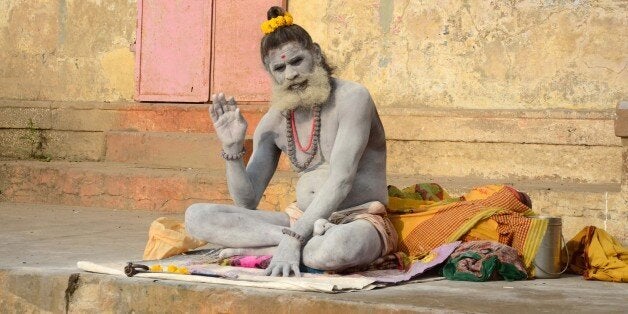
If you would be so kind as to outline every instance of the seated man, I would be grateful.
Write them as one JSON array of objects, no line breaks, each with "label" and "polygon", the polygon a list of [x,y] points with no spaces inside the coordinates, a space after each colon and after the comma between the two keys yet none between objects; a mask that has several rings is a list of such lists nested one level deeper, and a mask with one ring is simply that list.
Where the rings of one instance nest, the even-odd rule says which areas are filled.
[{"label": "seated man", "polygon": [[[273,91],[270,110],[263,116],[254,134],[254,146],[251,158],[245,169],[243,162],[245,133],[247,125],[233,98],[227,100],[223,94],[212,95],[211,118],[223,147],[222,156],[226,161],[226,174],[230,193],[236,206],[217,204],[194,204],[187,209],[185,216],[186,228],[191,235],[209,242],[227,247],[223,255],[262,255],[272,252],[273,258],[266,271],[266,275],[300,276],[299,265],[303,264],[312,268],[324,270],[339,270],[367,265],[379,257],[396,251],[397,235],[386,215],[384,206],[387,202],[386,167],[386,147],[384,131],[374,104],[366,88],[358,84],[331,77],[331,69],[320,50],[305,30],[292,22],[292,17],[277,6],[268,10],[268,21],[261,26],[265,34],[261,42],[261,55],[263,63],[273,80]],[[277,166],[281,151],[288,156],[299,177],[296,189],[297,202],[283,212],[255,210]]]}]

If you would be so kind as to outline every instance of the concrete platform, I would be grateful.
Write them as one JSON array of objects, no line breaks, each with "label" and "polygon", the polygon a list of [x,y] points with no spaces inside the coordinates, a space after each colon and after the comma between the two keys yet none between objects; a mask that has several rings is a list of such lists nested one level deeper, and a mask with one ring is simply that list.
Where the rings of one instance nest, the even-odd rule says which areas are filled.
[{"label": "concrete platform", "polygon": [[[334,312],[352,313],[377,312],[487,312],[624,313],[628,305],[628,284],[586,281],[575,275],[552,280],[531,280],[519,282],[495,282],[479,283],[444,281],[408,284],[378,290],[336,294],[305,293],[249,288],[238,288],[207,284],[196,284],[135,278],[123,278],[81,272],[74,267],[77,260],[104,262],[139,259],[142,253],[150,221],[168,214],[144,211],[131,211],[63,206],[0,203],[0,313],[27,312],[140,312],[166,312],[170,313],[189,312],[321,313]],[[181,217],[182,213],[168,215]]]}]

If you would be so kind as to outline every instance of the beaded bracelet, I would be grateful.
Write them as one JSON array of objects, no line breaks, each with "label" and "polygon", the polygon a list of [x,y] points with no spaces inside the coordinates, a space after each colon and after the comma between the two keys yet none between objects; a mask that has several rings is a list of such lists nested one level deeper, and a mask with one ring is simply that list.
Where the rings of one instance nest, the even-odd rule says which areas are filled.
[{"label": "beaded bracelet", "polygon": [[222,158],[229,161],[233,161],[241,159],[245,155],[246,151],[247,150],[243,147],[242,151],[235,155],[230,155],[228,154],[223,150],[222,149],[220,154]]},{"label": "beaded bracelet", "polygon": [[283,228],[282,231],[283,234],[290,236],[298,240],[301,244],[302,245],[304,245],[306,241],[305,240],[303,236],[297,233],[292,230],[287,228]]}]

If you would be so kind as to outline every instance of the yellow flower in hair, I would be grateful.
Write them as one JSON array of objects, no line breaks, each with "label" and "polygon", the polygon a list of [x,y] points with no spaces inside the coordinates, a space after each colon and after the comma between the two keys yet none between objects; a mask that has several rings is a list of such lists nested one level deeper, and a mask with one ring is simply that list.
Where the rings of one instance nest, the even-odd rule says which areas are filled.
[{"label": "yellow flower in hair", "polygon": [[284,17],[283,16],[279,16],[274,19],[276,19],[276,23],[278,26],[279,27],[284,26],[286,25],[286,21]]},{"label": "yellow flower in hair", "polygon": [[285,13],[284,18],[287,26],[292,25],[293,23],[293,18],[290,13],[286,12]]},{"label": "yellow flower in hair", "polygon": [[274,19],[269,20],[269,23],[271,27],[273,30],[273,31],[277,29],[278,27],[277,19],[276,18],[272,18]]},{"label": "yellow flower in hair", "polygon": [[274,30],[267,21],[261,24],[261,29],[264,34],[268,34],[273,32]]},{"label": "yellow flower in hair", "polygon": [[284,26],[289,26],[293,24],[293,18],[290,13],[286,12],[285,11],[284,16],[278,16],[269,20],[266,21],[261,24],[261,29],[264,34],[269,34],[271,33],[277,29]]}]

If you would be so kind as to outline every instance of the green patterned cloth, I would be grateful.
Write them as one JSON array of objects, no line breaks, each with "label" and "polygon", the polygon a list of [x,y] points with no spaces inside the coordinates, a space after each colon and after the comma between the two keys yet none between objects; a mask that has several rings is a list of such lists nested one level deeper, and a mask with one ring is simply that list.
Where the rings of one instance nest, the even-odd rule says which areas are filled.
[{"label": "green patterned cloth", "polygon": [[489,241],[472,241],[464,243],[453,252],[449,260],[446,263],[443,269],[443,276],[450,280],[463,281],[473,281],[478,282],[492,280],[498,280],[505,279],[506,281],[523,280],[527,278],[527,274],[523,265],[522,259],[514,248],[508,246],[497,242]]}]

